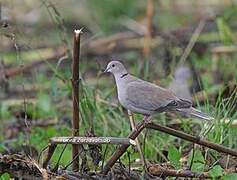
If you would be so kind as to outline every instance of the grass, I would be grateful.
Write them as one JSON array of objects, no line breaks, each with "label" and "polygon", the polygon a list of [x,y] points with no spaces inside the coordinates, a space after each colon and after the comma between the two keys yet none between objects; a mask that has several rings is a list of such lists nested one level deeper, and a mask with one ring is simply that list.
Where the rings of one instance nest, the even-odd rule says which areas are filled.
[{"label": "grass", "polygon": [[[107,78],[96,79],[99,84],[89,84],[82,79],[81,84],[80,113],[81,119],[81,126],[80,133],[83,134],[89,129],[93,127],[97,136],[112,136],[125,137],[131,132],[127,115],[120,106],[116,107],[111,106],[102,102],[98,101],[97,96],[109,103],[111,102],[111,98],[114,99],[116,94],[114,86],[111,82],[105,83]],[[228,102],[224,104],[223,100],[220,99],[215,108],[213,107],[207,102],[204,109],[207,113],[211,109],[217,111],[213,115],[218,118],[213,122],[214,126],[207,135],[208,139],[213,142],[223,144],[229,147],[236,148],[236,131],[234,128],[230,128],[231,121],[236,117],[236,112],[231,118],[228,113],[231,109],[233,105],[230,102],[231,97]],[[62,114],[54,105],[61,99],[70,95],[70,88],[67,88],[67,85],[63,85],[63,87],[55,88],[57,78],[51,77],[49,95],[45,92],[39,92],[37,96],[37,104],[33,107],[27,105],[27,111],[32,114],[33,119],[57,118],[61,120]],[[173,137],[159,132],[149,131],[146,143],[145,157],[153,161],[159,160],[162,156],[162,150],[170,150],[171,145],[178,141]],[[70,128],[65,122],[56,127],[50,127],[46,129],[36,128],[31,128],[30,139],[30,144],[36,147],[40,150],[47,145],[49,137],[58,136],[66,136],[70,135]],[[64,153],[62,158],[60,164],[64,166],[69,163],[71,155],[70,148],[69,146]],[[182,126],[187,133],[192,133],[192,123],[196,124],[196,121],[190,121],[182,120]],[[63,146],[59,146],[51,162],[57,162],[59,155],[63,148]],[[129,150],[131,158],[131,162],[134,162],[139,157],[138,153],[134,153],[131,147]],[[158,115],[154,121],[162,124],[166,123],[166,118],[162,115]],[[1,118],[9,118],[10,113],[2,107]],[[188,143],[179,140],[178,146],[180,146],[179,150],[181,153]],[[108,159],[116,147],[109,146],[106,156],[106,159]],[[224,116],[230,118],[230,124],[221,123],[220,118]],[[25,142],[25,136],[22,132],[17,139],[20,144]],[[42,76],[38,81],[42,83],[48,81]],[[126,154],[122,159],[123,162],[128,163]],[[136,115],[137,122],[143,118],[139,115]],[[205,129],[204,125],[198,123],[201,129]],[[213,151],[216,157],[220,157],[220,154]],[[68,108],[67,113],[70,119],[70,108]],[[208,81],[204,87],[211,83]],[[233,98],[236,98],[236,94],[233,94]],[[103,146],[103,151],[106,149]],[[145,137],[143,133],[142,138]]]}]

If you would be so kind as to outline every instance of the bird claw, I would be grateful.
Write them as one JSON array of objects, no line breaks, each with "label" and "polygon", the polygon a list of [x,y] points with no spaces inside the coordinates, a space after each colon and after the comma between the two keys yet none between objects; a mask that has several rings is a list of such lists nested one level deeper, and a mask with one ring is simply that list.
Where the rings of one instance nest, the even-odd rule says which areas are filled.
[{"label": "bird claw", "polygon": [[152,119],[152,117],[151,116],[147,116],[145,119],[145,123],[151,123]]}]

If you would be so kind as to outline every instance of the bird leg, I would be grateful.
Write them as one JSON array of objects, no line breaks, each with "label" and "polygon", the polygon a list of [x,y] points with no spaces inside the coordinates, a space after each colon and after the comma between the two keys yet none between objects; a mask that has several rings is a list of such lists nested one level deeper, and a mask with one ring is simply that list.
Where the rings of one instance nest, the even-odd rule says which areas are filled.
[{"label": "bird leg", "polygon": [[[138,136],[135,140],[138,151],[142,162],[143,166],[145,169],[146,171],[147,169],[147,165],[146,160],[144,156],[144,153],[142,151],[141,145],[139,141]],[[136,127],[133,114],[130,110],[128,110],[128,114],[130,123],[132,130],[135,130]]]},{"label": "bird leg", "polygon": [[[117,161],[126,151],[129,146],[130,145],[122,145],[120,146],[119,146],[113,154],[111,158],[109,160],[105,165],[102,170],[101,173],[105,174],[109,173],[108,172]],[[128,138],[133,139],[131,140],[135,140],[136,137],[137,139],[137,137],[146,126],[145,120],[145,116],[143,120],[143,121],[137,124],[135,130],[134,130],[129,134]]]}]

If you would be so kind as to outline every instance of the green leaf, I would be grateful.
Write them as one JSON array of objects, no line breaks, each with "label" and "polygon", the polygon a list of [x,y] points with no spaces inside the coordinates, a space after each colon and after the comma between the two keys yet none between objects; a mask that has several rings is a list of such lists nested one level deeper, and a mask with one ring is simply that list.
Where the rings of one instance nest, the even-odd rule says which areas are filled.
[{"label": "green leaf", "polygon": [[7,173],[5,173],[1,175],[0,178],[2,180],[9,180],[10,179],[10,175]]},{"label": "green leaf", "polygon": [[177,168],[181,167],[180,166],[180,162],[179,161],[181,157],[181,154],[175,146],[171,146],[169,149],[168,154],[168,159],[170,160],[171,164],[175,166]]},{"label": "green leaf", "polygon": [[[201,151],[199,150],[195,150],[193,159],[192,166],[191,170],[195,172],[203,172],[205,164],[205,160],[203,156]],[[192,160],[193,152],[194,151],[192,151],[189,156],[188,163],[190,165]]]},{"label": "green leaf", "polygon": [[236,180],[237,178],[237,173],[230,173],[232,174],[228,174],[222,177],[221,180]]},{"label": "green leaf", "polygon": [[10,113],[7,106],[2,104],[0,104],[0,118],[5,119],[9,118],[10,117]]},{"label": "green leaf", "polygon": [[214,166],[211,170],[209,170],[208,174],[213,178],[219,177],[223,175],[223,170],[221,166],[219,165]]},{"label": "green leaf", "polygon": [[204,168],[204,164],[202,163],[197,162],[193,163],[191,170],[195,172],[203,172]]},{"label": "green leaf", "polygon": [[233,34],[230,28],[223,18],[222,17],[218,17],[216,21],[219,33],[220,38],[223,42],[224,44],[228,45],[233,43]]}]

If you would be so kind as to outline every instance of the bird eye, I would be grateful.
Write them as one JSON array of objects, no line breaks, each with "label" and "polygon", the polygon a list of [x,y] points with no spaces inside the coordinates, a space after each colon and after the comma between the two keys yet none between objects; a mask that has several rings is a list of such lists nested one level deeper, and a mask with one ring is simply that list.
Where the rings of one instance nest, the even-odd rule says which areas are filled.
[{"label": "bird eye", "polygon": [[115,67],[114,63],[113,65],[112,63],[112,67]]}]

